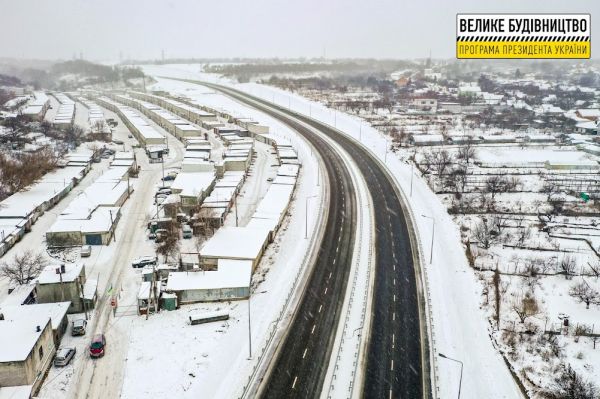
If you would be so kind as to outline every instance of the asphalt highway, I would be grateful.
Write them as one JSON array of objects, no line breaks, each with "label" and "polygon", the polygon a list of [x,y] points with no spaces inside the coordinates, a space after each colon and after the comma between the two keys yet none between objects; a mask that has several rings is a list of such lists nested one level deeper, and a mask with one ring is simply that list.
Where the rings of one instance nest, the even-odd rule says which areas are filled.
[{"label": "asphalt highway", "polygon": [[312,143],[324,161],[330,184],[331,199],[325,234],[318,259],[296,315],[263,390],[263,398],[316,398],[320,396],[347,284],[354,241],[356,210],[354,189],[347,170],[339,156],[327,142],[297,121],[307,124],[337,142],[354,160],[367,183],[373,202],[376,232],[376,269],[371,329],[369,333],[368,352],[362,396],[366,398],[399,398],[414,399],[431,397],[431,389],[428,380],[428,352],[421,315],[416,273],[405,213],[396,186],[388,173],[366,148],[330,126],[235,89],[203,82],[186,80],[210,87],[266,113],[288,125]]}]

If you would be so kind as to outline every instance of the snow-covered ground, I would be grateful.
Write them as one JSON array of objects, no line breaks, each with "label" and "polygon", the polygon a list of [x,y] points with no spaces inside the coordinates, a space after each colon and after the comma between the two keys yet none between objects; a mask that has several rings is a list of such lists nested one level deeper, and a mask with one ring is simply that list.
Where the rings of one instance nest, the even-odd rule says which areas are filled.
[{"label": "snow-covered ground", "polygon": [[[439,352],[464,361],[464,367],[461,397],[466,398],[517,398],[521,395],[502,358],[495,348],[489,336],[490,329],[485,312],[480,308],[481,287],[467,262],[460,239],[458,228],[446,211],[445,207],[419,176],[414,174],[412,195],[409,199],[423,250],[428,250],[432,231],[432,221],[420,215],[426,215],[434,218],[437,239],[434,243],[433,263],[426,266],[429,284],[427,291],[431,298],[434,339],[434,354]],[[305,114],[336,127],[352,137],[358,139],[386,164],[407,196],[410,191],[411,166],[387,152],[388,142],[380,133],[358,118],[326,108],[322,105],[282,90],[254,83],[234,84],[213,75],[201,73],[199,65],[158,66],[143,67],[147,73],[181,78],[194,79],[230,84],[249,93]],[[438,357],[435,366],[440,398],[451,397],[457,393],[460,367],[455,363]]]},{"label": "snow-covered ground", "polygon": [[[252,358],[248,360],[248,301],[187,305],[174,312],[165,311],[150,316],[148,320],[135,314],[134,300],[141,277],[131,271],[128,258],[124,259],[126,271],[117,317],[109,322],[108,327],[116,335],[124,338],[116,349],[125,352],[109,360],[101,358],[108,366],[124,370],[122,376],[107,379],[119,386],[119,380],[123,381],[120,395],[125,398],[159,397],[197,397],[229,398],[239,395],[247,381],[290,296],[293,286],[298,280],[294,278],[304,265],[305,255],[319,215],[320,191],[317,185],[317,164],[308,147],[283,125],[265,115],[198,86],[158,78],[155,87],[177,94],[184,94],[202,104],[223,108],[252,118],[270,127],[271,133],[288,138],[298,151],[302,168],[288,216],[279,230],[274,243],[270,244],[253,277],[253,289],[250,305],[251,314]],[[269,175],[271,157],[258,155],[252,174],[241,192],[250,198],[259,197],[264,189],[264,181]],[[227,322],[195,326],[189,325],[188,317],[193,311],[228,310],[230,318]],[[105,372],[93,377],[94,388],[89,390],[90,397],[100,397]],[[129,245],[141,245],[134,253],[141,255],[145,245],[135,238]],[[304,199],[315,194],[319,196],[305,210]],[[304,239],[305,216],[308,216],[309,239]],[[141,242],[147,242],[139,226],[135,234],[142,236]],[[240,202],[240,213],[245,214],[249,209],[244,210]],[[147,378],[152,375],[160,378]]]}]

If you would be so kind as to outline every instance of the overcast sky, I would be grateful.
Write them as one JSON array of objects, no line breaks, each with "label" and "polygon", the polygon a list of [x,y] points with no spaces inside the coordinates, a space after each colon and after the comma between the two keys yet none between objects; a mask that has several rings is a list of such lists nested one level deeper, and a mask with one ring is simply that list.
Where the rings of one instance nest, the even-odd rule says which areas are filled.
[{"label": "overcast sky", "polygon": [[[0,57],[55,59],[70,59],[82,53],[84,58],[99,61],[118,61],[121,53],[124,58],[159,59],[163,49],[166,57],[313,57],[325,55],[330,58],[347,57],[406,58],[427,57],[430,50],[434,58],[454,58],[455,13],[462,12],[583,12],[592,13],[592,35],[600,44],[600,0],[437,0],[296,0],[169,0],[0,0],[0,22],[4,36],[0,45]],[[600,58],[600,49],[592,47],[593,58]]]}]

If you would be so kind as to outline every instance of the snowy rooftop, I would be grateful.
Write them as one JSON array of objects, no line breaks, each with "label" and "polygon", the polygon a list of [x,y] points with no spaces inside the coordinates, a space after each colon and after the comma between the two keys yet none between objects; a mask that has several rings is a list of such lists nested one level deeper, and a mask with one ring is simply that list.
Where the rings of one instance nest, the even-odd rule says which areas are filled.
[{"label": "snowy rooftop", "polygon": [[[26,359],[38,340],[47,324],[50,323],[50,318],[48,317],[23,320],[11,321],[8,320],[0,321],[0,342],[7,343],[11,343],[8,345],[5,344],[0,347],[0,362],[22,361]],[[40,332],[37,331],[37,326],[40,326]]]},{"label": "snowy rooftop", "polygon": [[52,324],[52,329],[56,330],[66,315],[71,302],[67,301],[65,302],[22,305],[14,305],[2,306],[0,309],[0,313],[4,316],[5,320],[19,321],[20,320],[32,320],[42,319],[46,317],[50,317]]},{"label": "snowy rooftop", "polygon": [[0,387],[0,399],[29,399],[31,396],[33,385],[23,385],[21,386]]},{"label": "snowy rooftop", "polygon": [[[39,284],[48,284],[59,283],[61,282],[61,278],[60,274],[55,271],[62,266],[59,264],[55,264],[46,267],[40,274],[37,279]],[[62,273],[62,282],[70,282],[75,281],[80,274],[84,266],[84,265],[80,263],[76,264],[68,264],[68,262],[65,266],[65,273]]]},{"label": "snowy rooftop", "polygon": [[173,190],[180,190],[180,195],[185,196],[199,196],[207,190],[211,186],[215,179],[215,176],[213,172],[180,172],[172,183],[171,188]]},{"label": "snowy rooftop", "polygon": [[219,259],[218,264],[218,269],[214,271],[184,272],[173,272],[169,273],[166,291],[173,291],[192,290],[246,287],[250,284],[252,269],[252,261],[246,260]]},{"label": "snowy rooftop", "polygon": [[206,241],[200,252],[201,257],[240,259],[256,260],[260,253],[267,239],[268,229],[256,229],[241,227],[231,227],[227,226],[218,230],[213,237]]}]

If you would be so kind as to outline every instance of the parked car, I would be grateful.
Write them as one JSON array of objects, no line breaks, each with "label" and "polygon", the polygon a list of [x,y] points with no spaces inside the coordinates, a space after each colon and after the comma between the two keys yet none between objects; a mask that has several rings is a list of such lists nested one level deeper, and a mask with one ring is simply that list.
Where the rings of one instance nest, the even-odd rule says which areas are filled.
[{"label": "parked car", "polygon": [[104,356],[105,351],[106,341],[104,334],[96,334],[93,338],[90,345],[90,356],[95,358]]},{"label": "parked car", "polygon": [[275,180],[273,178],[269,177],[268,179],[267,177],[267,182],[272,182]]},{"label": "parked car", "polygon": [[184,239],[192,238],[193,236],[193,231],[191,227],[187,224],[184,224],[182,227],[182,235]]},{"label": "parked car", "polygon": [[148,235],[148,239],[153,240],[157,239],[156,238],[156,234],[154,232],[150,232]]},{"label": "parked car", "polygon": [[162,188],[157,191],[157,195],[161,194],[168,195],[172,194],[172,192],[171,188]]},{"label": "parked car", "polygon": [[84,319],[75,319],[77,320],[73,320],[72,325],[71,334],[72,336],[76,336],[85,335],[87,325],[87,321]]},{"label": "parked car", "polygon": [[66,347],[58,350],[54,359],[54,366],[57,367],[63,367],[68,365],[74,357],[76,353],[76,348]]},{"label": "parked car", "polygon": [[154,232],[156,233],[155,241],[156,243],[160,243],[164,241],[168,234],[168,230],[164,229],[158,229]]},{"label": "parked car", "polygon": [[163,176],[165,177],[161,179],[164,181],[170,181],[175,180],[176,176],[177,175],[167,175],[165,176]]},{"label": "parked car", "polygon": [[128,138],[133,138],[133,135],[132,134],[128,134]]},{"label": "parked car", "polygon": [[156,257],[154,256],[145,256],[134,259],[132,262],[132,267],[137,268],[142,268],[147,265],[155,265],[157,261]]},{"label": "parked car", "polygon": [[92,250],[91,245],[83,245],[81,248],[80,253],[81,257],[89,257],[91,254]]}]

